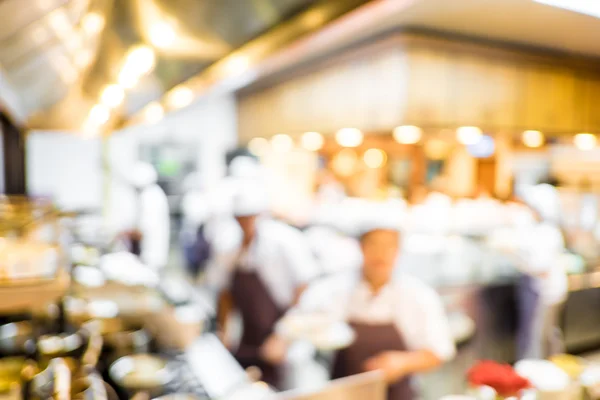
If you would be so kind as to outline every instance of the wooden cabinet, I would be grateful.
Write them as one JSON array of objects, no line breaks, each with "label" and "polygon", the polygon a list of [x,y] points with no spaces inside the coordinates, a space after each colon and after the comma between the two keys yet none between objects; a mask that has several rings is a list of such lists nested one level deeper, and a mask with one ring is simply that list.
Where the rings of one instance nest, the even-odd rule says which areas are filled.
[{"label": "wooden cabinet", "polygon": [[449,79],[450,89],[450,96],[453,100],[451,110],[453,116],[453,120],[457,125],[476,126],[485,127],[487,114],[490,111],[487,106],[488,92],[487,87],[489,83],[487,79],[488,67],[489,64],[485,60],[473,55],[456,54],[453,58],[451,65],[451,79]]},{"label": "wooden cabinet", "polygon": [[371,73],[372,89],[371,96],[373,125],[373,129],[377,131],[390,131],[394,128],[399,125],[401,118],[406,96],[408,76],[407,56],[398,49],[390,52],[379,57],[373,61],[373,70]]},{"label": "wooden cabinet", "polygon": [[496,128],[511,128],[517,126],[517,105],[515,100],[517,97],[517,86],[520,76],[520,72],[514,63],[509,63],[496,60],[491,60],[485,70],[485,81],[483,95],[484,106],[482,111],[483,121],[482,125],[485,127]]},{"label": "wooden cabinet", "polygon": [[449,60],[450,55],[438,49],[419,47],[408,48],[408,84],[406,94],[406,104],[401,123],[421,125],[443,126],[454,123],[451,108],[452,103],[451,90],[452,69]]},{"label": "wooden cabinet", "polygon": [[578,113],[582,113],[577,103],[578,96],[577,81],[574,73],[566,69],[542,65],[526,65],[524,71],[521,95],[519,99],[521,104],[519,122],[521,120],[524,128],[537,129],[552,132],[571,132],[577,129]]},{"label": "wooden cabinet", "polygon": [[585,102],[579,107],[583,108],[585,115],[585,130],[586,130],[592,133],[600,133],[600,76],[595,77],[589,77],[586,79],[585,98]]},{"label": "wooden cabinet", "polygon": [[451,128],[463,125],[476,125],[492,132],[532,129],[550,133],[574,133],[586,130],[600,134],[600,76],[557,65],[552,59],[523,57],[504,50],[485,48],[463,44],[455,46],[422,40],[373,48],[357,56],[346,56],[323,65],[315,71],[288,79],[273,87],[244,95],[240,101],[240,130],[243,135],[271,135],[277,133],[298,134],[312,129],[329,135],[344,127],[355,127],[367,132],[390,133],[397,125],[412,124],[428,128]]}]

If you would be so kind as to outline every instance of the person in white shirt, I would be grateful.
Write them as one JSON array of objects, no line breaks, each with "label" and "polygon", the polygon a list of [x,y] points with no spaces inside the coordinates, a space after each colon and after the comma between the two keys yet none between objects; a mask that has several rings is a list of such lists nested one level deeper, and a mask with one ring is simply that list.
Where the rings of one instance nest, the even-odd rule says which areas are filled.
[{"label": "person in white shirt", "polygon": [[[340,378],[372,370],[382,370],[388,384],[388,400],[409,400],[415,397],[410,380],[412,375],[432,370],[454,357],[456,351],[448,320],[440,297],[434,290],[418,280],[405,274],[394,274],[394,268],[400,249],[400,233],[392,215],[382,212],[381,216],[370,219],[369,223],[360,230],[360,244],[363,256],[362,268],[358,271],[328,277],[311,284],[301,297],[296,310],[303,312],[329,313],[333,319],[347,321],[356,333],[355,341],[348,347],[336,353],[332,374],[332,378]],[[272,358],[282,357],[282,344],[286,340],[281,336],[279,340],[272,338],[267,353]]]},{"label": "person in white shirt", "polygon": [[562,308],[568,294],[568,282],[566,269],[562,257],[565,251],[564,237],[558,225],[560,217],[560,204],[557,190],[550,185],[545,184],[530,188],[525,199],[538,214],[538,221],[533,222],[529,227],[521,226],[519,230],[519,244],[520,262],[518,266],[523,274],[520,281],[518,302],[519,306],[519,328],[517,340],[518,358],[543,358],[563,352],[564,346],[559,327],[559,321]]},{"label": "person in white shirt", "polygon": [[161,187],[157,184],[158,176],[156,171],[152,165],[142,162],[138,162],[126,171],[125,178],[134,190],[136,196],[130,199],[127,205],[132,208],[134,215],[133,228],[141,233],[141,243],[137,243],[135,247],[139,244],[139,249],[134,249],[134,253],[139,254],[141,261],[149,267],[157,271],[165,267],[168,262],[170,243],[170,216],[168,200],[167,196]]},{"label": "person in white shirt", "polygon": [[319,270],[306,241],[301,232],[285,224],[262,217],[267,210],[266,196],[255,184],[240,189],[234,200],[233,212],[241,231],[240,240],[233,247],[217,249],[217,253],[207,268],[206,277],[206,285],[221,293],[219,304],[219,321],[224,331],[224,337],[228,336],[227,318],[230,312],[237,309],[241,315],[243,326],[242,338],[233,355],[245,369],[252,366],[260,368],[263,380],[273,386],[279,386],[282,378],[281,367],[263,355],[263,348],[267,339],[272,333],[276,322],[294,303],[306,285],[318,275]]}]

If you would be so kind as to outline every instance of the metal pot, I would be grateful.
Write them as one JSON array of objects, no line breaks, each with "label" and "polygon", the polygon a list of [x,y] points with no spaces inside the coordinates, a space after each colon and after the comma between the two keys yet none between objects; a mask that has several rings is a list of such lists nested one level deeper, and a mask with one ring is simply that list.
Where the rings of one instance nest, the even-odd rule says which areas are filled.
[{"label": "metal pot", "polygon": [[23,321],[19,322],[15,322],[6,324],[0,326],[0,353],[3,355],[9,355],[26,354],[28,344],[33,338],[33,327],[31,322],[27,321]]},{"label": "metal pot", "polygon": [[156,397],[163,394],[165,385],[172,381],[174,377],[173,372],[167,367],[167,361],[160,357],[149,354],[138,354],[123,357],[112,364],[109,369],[109,376],[117,385],[128,392],[130,396],[138,392],[146,392],[152,397]]},{"label": "metal pot", "polygon": [[14,384],[18,384],[20,380],[22,368],[26,365],[26,359],[23,357],[6,357],[1,359],[0,360],[0,393],[4,393],[10,391]]},{"label": "metal pot", "polygon": [[154,400],[199,400],[201,399],[197,396],[192,394],[180,394],[176,393],[174,394],[170,394],[153,399]]}]

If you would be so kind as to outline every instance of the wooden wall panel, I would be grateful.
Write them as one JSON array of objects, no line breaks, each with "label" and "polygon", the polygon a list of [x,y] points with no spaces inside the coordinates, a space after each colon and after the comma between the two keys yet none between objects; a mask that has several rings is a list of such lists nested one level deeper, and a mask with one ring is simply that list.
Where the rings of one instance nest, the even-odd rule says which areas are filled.
[{"label": "wooden wall panel", "polygon": [[558,60],[479,45],[422,38],[404,39],[394,36],[311,67],[311,71],[281,81],[272,87],[258,88],[240,95],[240,133],[245,138],[258,134],[268,136],[277,133],[298,134],[312,129],[329,135],[344,127],[355,127],[370,133],[390,133],[394,127],[403,124],[411,124],[435,128],[452,128],[463,125],[476,125],[491,131],[518,131],[526,129],[535,129],[550,133],[569,133],[587,131],[600,133],[600,75],[579,66],[561,66]]}]

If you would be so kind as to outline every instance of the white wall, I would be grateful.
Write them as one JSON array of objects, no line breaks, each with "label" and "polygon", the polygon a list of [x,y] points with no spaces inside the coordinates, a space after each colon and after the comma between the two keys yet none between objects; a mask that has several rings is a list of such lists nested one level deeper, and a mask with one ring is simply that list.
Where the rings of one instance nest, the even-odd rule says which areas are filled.
[{"label": "white wall", "polygon": [[113,135],[110,140],[110,158],[115,168],[126,168],[138,159],[139,145],[145,143],[160,143],[168,140],[198,146],[197,165],[207,184],[216,183],[226,172],[224,161],[226,152],[236,146],[237,140],[237,107],[234,94],[210,98],[177,112],[168,115],[158,124],[151,126],[141,125],[128,128]]},{"label": "white wall", "polygon": [[71,133],[43,132],[29,132],[26,139],[26,168],[28,193],[32,195],[51,197],[61,207],[67,209],[102,209],[101,139],[86,139]]},{"label": "white wall", "polygon": [[209,184],[218,181],[225,173],[225,153],[237,144],[237,111],[235,98],[232,94],[210,99],[168,116],[155,126],[136,126],[114,133],[108,140],[108,157],[110,161],[111,178],[108,182],[108,196],[105,195],[102,167],[102,143],[99,138],[89,139],[73,134],[49,132],[33,132],[27,136],[27,168],[28,190],[35,195],[50,196],[57,200],[58,204],[66,208],[95,208],[99,210],[105,207],[109,223],[116,225],[114,229],[122,229],[133,223],[133,218],[123,218],[124,214],[134,216],[134,211],[127,205],[131,198],[130,188],[123,180],[129,169],[138,159],[140,143],[159,142],[167,139],[183,143],[196,143],[198,147],[197,164],[204,175],[203,179]]},{"label": "white wall", "polygon": [[127,229],[134,221],[127,216],[135,214],[126,204],[131,203],[131,189],[124,181],[130,168],[138,159],[140,152],[140,145],[153,143],[174,142],[191,145],[198,149],[197,158],[197,165],[202,181],[206,185],[213,185],[226,174],[225,153],[237,145],[237,108],[235,95],[225,95],[204,100],[185,109],[168,115],[159,123],[151,126],[145,125],[134,126],[115,133],[109,140],[109,157],[111,168],[111,177],[109,186],[108,205],[106,209],[109,225],[117,230]]}]

